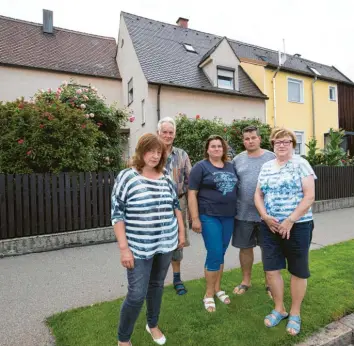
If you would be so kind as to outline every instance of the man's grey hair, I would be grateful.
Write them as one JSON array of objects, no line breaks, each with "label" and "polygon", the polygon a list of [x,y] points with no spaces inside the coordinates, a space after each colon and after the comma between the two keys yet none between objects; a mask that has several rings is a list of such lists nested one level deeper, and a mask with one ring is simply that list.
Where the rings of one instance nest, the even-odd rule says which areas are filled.
[{"label": "man's grey hair", "polygon": [[158,133],[160,133],[162,126],[164,123],[168,123],[172,125],[173,126],[175,131],[176,131],[176,124],[174,119],[170,117],[165,117],[161,119],[160,119],[157,125],[157,129]]}]

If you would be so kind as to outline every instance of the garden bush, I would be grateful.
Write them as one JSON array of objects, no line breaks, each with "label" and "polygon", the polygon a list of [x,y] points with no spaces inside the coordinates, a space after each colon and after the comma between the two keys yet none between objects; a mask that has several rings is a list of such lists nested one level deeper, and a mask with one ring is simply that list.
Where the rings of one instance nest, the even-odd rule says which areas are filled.
[{"label": "garden bush", "polygon": [[53,172],[74,171],[117,170],[122,166],[121,158],[123,141],[119,131],[127,120],[134,121],[132,114],[126,109],[119,109],[115,105],[107,106],[103,97],[99,96],[97,89],[93,87],[82,87],[64,82],[57,90],[39,90],[29,102],[20,97],[12,102],[0,103],[0,172],[7,173]]},{"label": "garden bush", "polygon": [[205,142],[210,135],[221,135],[228,143],[230,148],[229,153],[229,157],[232,158],[238,153],[242,152],[244,149],[242,142],[242,130],[249,125],[255,125],[259,127],[262,138],[262,147],[266,149],[271,149],[270,147],[269,138],[271,130],[270,126],[262,123],[258,120],[254,119],[235,120],[230,124],[226,124],[219,118],[215,118],[211,120],[204,119],[199,115],[197,115],[193,118],[189,118],[184,114],[180,114],[176,118],[176,138],[174,144],[177,147],[183,148],[189,155],[192,165],[203,158]]}]

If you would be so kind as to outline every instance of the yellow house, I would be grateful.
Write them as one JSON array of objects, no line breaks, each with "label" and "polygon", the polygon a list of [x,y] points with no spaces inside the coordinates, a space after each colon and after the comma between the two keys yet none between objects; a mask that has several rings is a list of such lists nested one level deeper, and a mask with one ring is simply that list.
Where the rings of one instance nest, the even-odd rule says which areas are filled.
[{"label": "yellow house", "polygon": [[[338,128],[339,119],[338,114],[338,100],[337,83],[353,83],[334,67],[313,62],[302,58],[300,54],[291,55],[253,46],[252,54],[242,54],[245,49],[240,49],[242,56],[238,55],[242,66],[261,90],[269,98],[266,102],[266,122],[272,126],[283,126],[291,129],[296,132],[298,143],[296,150],[297,154],[306,154],[306,145],[312,137],[316,138],[321,149],[324,145],[324,134],[328,132],[330,128]],[[234,51],[237,55],[237,46]]]}]

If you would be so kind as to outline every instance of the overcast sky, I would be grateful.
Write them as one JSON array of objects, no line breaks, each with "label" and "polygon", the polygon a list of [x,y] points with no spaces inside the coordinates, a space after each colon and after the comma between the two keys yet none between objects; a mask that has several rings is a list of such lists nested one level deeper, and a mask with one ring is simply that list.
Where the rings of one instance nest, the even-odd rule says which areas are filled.
[{"label": "overcast sky", "polygon": [[305,58],[321,63],[335,66],[354,81],[354,0],[247,0],[216,0],[103,0],[94,1],[74,0],[0,0],[0,15],[42,23],[42,8],[54,10],[54,25],[59,27],[117,38],[119,25],[120,11],[124,11],[173,24],[179,16],[188,18],[190,28],[215,34],[276,50],[282,49],[284,38],[286,51],[291,54],[300,53]]}]

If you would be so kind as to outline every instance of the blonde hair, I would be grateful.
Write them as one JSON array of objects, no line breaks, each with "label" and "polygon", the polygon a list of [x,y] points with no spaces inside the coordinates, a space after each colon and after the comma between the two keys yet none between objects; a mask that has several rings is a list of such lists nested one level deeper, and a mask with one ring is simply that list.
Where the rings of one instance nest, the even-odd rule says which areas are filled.
[{"label": "blonde hair", "polygon": [[270,143],[271,141],[273,148],[274,146],[274,141],[277,139],[281,139],[286,137],[290,137],[292,141],[293,148],[295,148],[297,143],[296,138],[296,136],[294,132],[290,130],[283,127],[279,127],[273,129],[270,136]]}]

